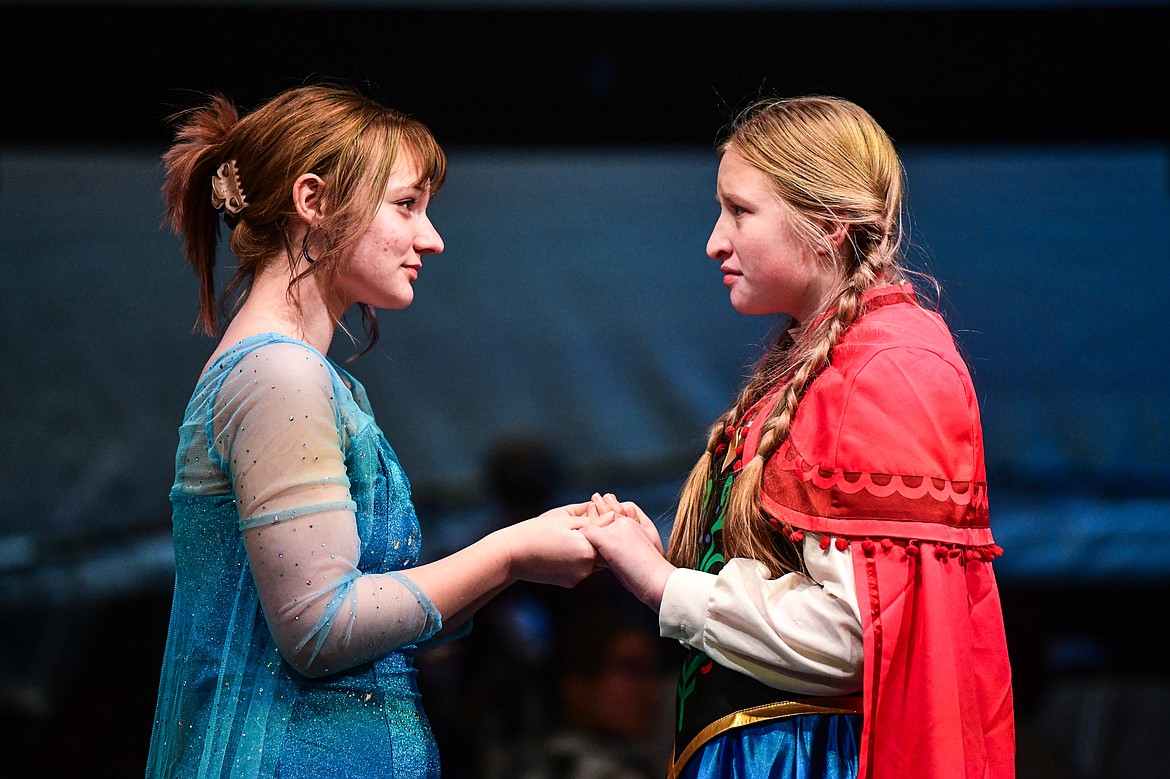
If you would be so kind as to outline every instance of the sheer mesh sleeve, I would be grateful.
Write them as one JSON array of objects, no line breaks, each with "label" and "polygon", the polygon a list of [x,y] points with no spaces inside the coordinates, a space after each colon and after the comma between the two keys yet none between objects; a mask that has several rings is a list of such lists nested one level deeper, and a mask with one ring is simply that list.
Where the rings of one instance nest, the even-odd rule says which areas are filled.
[{"label": "sheer mesh sleeve", "polygon": [[210,434],[222,466],[232,479],[250,564],[267,621],[283,656],[303,675],[318,676],[340,671],[377,658],[404,645],[422,641],[438,630],[442,621],[428,597],[401,573],[362,574],[357,567],[361,549],[343,454],[344,428],[339,421],[332,373],[319,354],[297,344],[278,342],[254,349],[234,367],[218,392]]}]

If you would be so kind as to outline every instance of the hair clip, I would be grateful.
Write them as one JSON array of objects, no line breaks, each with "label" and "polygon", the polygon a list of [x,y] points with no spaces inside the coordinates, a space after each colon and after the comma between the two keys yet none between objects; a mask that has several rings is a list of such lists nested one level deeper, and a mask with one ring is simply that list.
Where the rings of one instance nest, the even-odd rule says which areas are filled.
[{"label": "hair clip", "polygon": [[234,216],[244,209],[247,205],[242,189],[237,168],[234,160],[229,160],[220,165],[212,179],[212,188],[211,201],[214,207],[218,210]]}]

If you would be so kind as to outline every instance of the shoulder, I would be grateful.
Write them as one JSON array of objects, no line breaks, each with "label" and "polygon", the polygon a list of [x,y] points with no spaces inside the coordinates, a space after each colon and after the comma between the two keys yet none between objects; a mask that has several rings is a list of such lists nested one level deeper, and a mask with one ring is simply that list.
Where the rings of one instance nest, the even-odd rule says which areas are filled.
[{"label": "shoulder", "polygon": [[292,379],[332,380],[335,372],[327,359],[316,350],[304,342],[288,339],[274,338],[246,349],[236,362],[238,372]]},{"label": "shoulder", "polygon": [[335,372],[327,359],[318,351],[307,343],[276,334],[268,333],[243,339],[230,347],[214,361],[208,371],[209,378],[217,373],[224,379],[240,376],[265,377],[295,379],[333,380]]},{"label": "shoulder", "polygon": [[917,473],[962,478],[973,478],[974,452],[982,449],[978,404],[970,374],[943,322],[935,314],[912,306],[897,306],[908,311],[881,311],[861,320],[834,352],[831,365],[814,381],[798,409],[792,440],[797,449],[819,464],[832,463],[843,470],[882,473]]},{"label": "shoulder", "polygon": [[[833,353],[831,366],[827,373],[847,388],[849,394],[865,391],[889,395],[915,387],[928,392],[932,387],[945,393],[954,392],[958,386],[965,388],[959,396],[968,396],[971,383],[970,374],[951,333],[939,315],[915,305],[905,304],[884,307],[860,319],[847,333]],[[905,397],[910,404],[927,401],[926,397]]]},{"label": "shoulder", "polygon": [[953,355],[925,346],[902,345],[874,351],[842,377],[843,391],[833,404],[841,413],[860,426],[889,427],[889,433],[900,432],[900,437],[935,435],[951,437],[969,433],[971,427],[978,424],[977,403],[973,386],[965,365]]},{"label": "shoulder", "polygon": [[244,340],[230,348],[211,369],[219,377],[211,377],[219,386],[216,393],[222,405],[249,404],[254,402],[269,399],[300,405],[304,403],[334,402],[340,380],[330,363],[322,354],[304,342],[270,334]]}]

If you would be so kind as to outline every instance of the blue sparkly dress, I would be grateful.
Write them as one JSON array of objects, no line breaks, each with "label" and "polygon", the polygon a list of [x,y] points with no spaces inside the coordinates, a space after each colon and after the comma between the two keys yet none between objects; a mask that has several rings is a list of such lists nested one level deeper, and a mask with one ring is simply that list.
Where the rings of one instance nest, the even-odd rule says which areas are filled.
[{"label": "blue sparkly dress", "polygon": [[150,777],[277,777],[284,779],[439,777],[438,752],[420,701],[412,659],[414,650],[441,628],[441,618],[427,597],[401,572],[416,563],[420,552],[419,528],[404,471],[373,418],[363,389],[356,380],[307,344],[273,334],[248,337],[216,358],[197,384],[180,430],[172,500],[176,582],[146,774]]}]

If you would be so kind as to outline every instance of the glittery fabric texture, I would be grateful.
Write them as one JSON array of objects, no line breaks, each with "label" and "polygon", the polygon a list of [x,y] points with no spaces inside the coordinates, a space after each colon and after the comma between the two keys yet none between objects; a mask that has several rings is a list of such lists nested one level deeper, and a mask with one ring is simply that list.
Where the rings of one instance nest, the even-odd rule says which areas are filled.
[{"label": "glittery fabric texture", "polygon": [[[146,777],[416,778],[440,776],[437,749],[419,697],[412,658],[414,650],[442,626],[434,606],[406,577],[420,555],[420,534],[406,476],[374,419],[360,383],[308,345],[271,334],[247,338],[220,356],[197,384],[180,430],[172,500],[176,580]],[[288,426],[276,436],[276,421]]]}]

